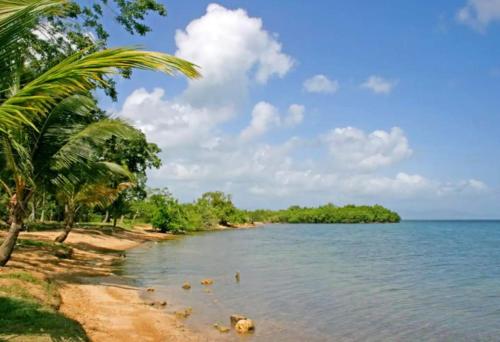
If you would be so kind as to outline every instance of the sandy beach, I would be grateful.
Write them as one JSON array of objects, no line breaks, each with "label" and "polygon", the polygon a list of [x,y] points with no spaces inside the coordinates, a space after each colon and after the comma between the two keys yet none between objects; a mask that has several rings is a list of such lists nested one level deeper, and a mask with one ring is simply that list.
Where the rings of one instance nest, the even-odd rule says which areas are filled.
[{"label": "sandy beach", "polygon": [[[124,251],[147,241],[159,241],[173,238],[172,235],[161,234],[147,231],[145,227],[139,227],[131,231],[118,229],[113,232],[104,233],[100,230],[84,229],[75,229],[70,235],[66,244],[74,249],[71,259],[61,259],[42,249],[22,249],[15,252],[8,266],[0,270],[4,274],[11,272],[28,272],[34,276],[57,282],[60,299],[59,312],[80,323],[88,337],[93,341],[208,341],[209,339],[185,328],[183,322],[172,313],[160,305],[153,305],[141,295],[146,289],[131,287],[119,277],[112,275],[113,264],[123,257]],[[52,231],[48,232],[23,232],[19,238],[41,241],[53,241],[59,232]]]}]

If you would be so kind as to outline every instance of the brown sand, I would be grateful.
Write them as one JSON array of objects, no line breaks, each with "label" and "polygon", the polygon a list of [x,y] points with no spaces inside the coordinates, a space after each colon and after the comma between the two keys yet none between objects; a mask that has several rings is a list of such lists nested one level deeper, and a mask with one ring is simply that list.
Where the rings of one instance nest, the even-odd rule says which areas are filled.
[{"label": "brown sand", "polygon": [[[99,230],[76,229],[69,235],[66,244],[74,248],[74,256],[70,259],[59,259],[47,251],[36,248],[15,252],[7,267],[8,269],[26,271],[56,280],[60,285],[61,303],[60,312],[81,323],[91,341],[209,341],[209,337],[187,330],[179,319],[165,310],[160,308],[149,306],[140,296],[142,289],[134,288],[123,284],[119,277],[112,277],[112,264],[120,259],[119,252],[136,246],[146,241],[155,241],[173,238],[172,236],[147,231],[143,228],[137,228],[132,231],[119,230],[106,234]],[[35,233],[22,233],[20,238],[53,241],[59,232],[37,232]]]}]

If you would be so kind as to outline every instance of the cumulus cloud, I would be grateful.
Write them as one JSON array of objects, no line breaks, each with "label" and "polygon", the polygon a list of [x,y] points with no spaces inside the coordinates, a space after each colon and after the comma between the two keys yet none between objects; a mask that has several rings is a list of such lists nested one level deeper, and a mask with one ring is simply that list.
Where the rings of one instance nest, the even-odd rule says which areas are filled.
[{"label": "cumulus cloud", "polygon": [[[230,120],[239,112],[247,94],[250,83],[264,84],[273,76],[282,77],[289,71],[293,64],[292,58],[284,53],[276,36],[265,31],[261,18],[250,17],[243,9],[231,10],[216,4],[211,4],[204,15],[190,22],[185,29],[176,31],[177,55],[198,64],[203,75],[201,79],[189,80],[187,87],[181,95],[167,101],[164,90],[158,88],[150,92],[143,88],[135,90],[126,100],[119,114],[130,120],[148,134],[151,139],[162,147],[185,146],[199,146],[206,148],[214,144],[213,135],[218,136],[218,125]],[[244,136],[258,135],[264,133],[271,122],[262,122],[265,114],[259,113],[261,105],[254,118],[253,127]],[[295,120],[299,119],[296,113]]]},{"label": "cumulus cloud", "polygon": [[471,27],[477,30],[482,31],[486,28],[487,25],[494,21],[500,20],[500,0],[468,0],[465,6],[458,10],[456,16],[458,21]]},{"label": "cumulus cloud", "polygon": [[128,96],[119,112],[119,115],[129,120],[146,133],[149,139],[163,147],[183,146],[197,144],[204,142],[214,134],[214,130],[218,124],[227,120],[232,115],[231,108],[220,108],[214,111],[201,107],[196,108],[188,104],[164,99],[164,89],[157,88],[150,92],[143,88],[134,91]]},{"label": "cumulus cloud", "polygon": [[397,84],[397,81],[392,80],[388,80],[381,77],[380,76],[372,75],[365,82],[361,84],[361,87],[364,88],[371,90],[373,93],[378,94],[389,94]]},{"label": "cumulus cloud", "polygon": [[345,128],[336,128],[330,131],[322,137],[322,141],[326,143],[329,149],[330,153],[338,164],[344,168],[363,170],[373,170],[396,163],[410,156],[413,153],[409,146],[408,141],[403,131],[399,127],[394,127],[389,131],[377,130],[368,134],[361,130],[353,127],[347,127]]},{"label": "cumulus cloud", "polygon": [[241,100],[246,96],[248,85],[252,80],[264,85],[272,76],[282,77],[291,69],[293,62],[291,57],[282,52],[282,46],[275,36],[264,30],[262,20],[258,18],[250,17],[244,9],[231,10],[217,4],[210,4],[207,8],[206,14],[201,17],[190,22],[185,29],[176,31],[175,40],[178,48],[176,55],[200,65],[203,79],[189,81],[189,85],[184,94],[184,98],[194,105],[205,104],[213,104],[218,105]]},{"label": "cumulus cloud", "polygon": [[263,134],[271,128],[271,127],[280,125],[280,118],[278,110],[274,106],[269,103],[263,101],[256,104],[252,112],[252,118],[249,126],[242,131],[240,135],[242,139],[247,140],[251,139]]},{"label": "cumulus cloud", "polygon": [[269,103],[264,101],[261,101],[254,106],[251,115],[251,120],[248,126],[241,131],[240,136],[243,140],[249,140],[264,134],[272,128],[283,127],[292,127],[301,123],[304,116],[305,108],[303,105],[295,104],[290,105],[288,109],[288,113],[286,116],[282,117],[276,107]]},{"label": "cumulus cloud", "polygon": [[303,121],[305,109],[305,106],[297,104],[293,104],[289,106],[288,110],[288,114],[285,118],[284,121],[284,125],[290,127],[291,127],[295,126],[299,124]]},{"label": "cumulus cloud", "polygon": [[[137,89],[130,94],[116,114],[129,120],[146,133],[148,138],[162,147],[163,167],[149,173],[151,186],[167,186],[183,200],[189,201],[203,192],[216,189],[234,193],[237,204],[249,207],[268,206],[280,207],[292,202],[303,204],[322,203],[326,201],[364,203],[383,202],[388,199],[411,198],[460,197],[456,194],[472,194],[488,190],[487,185],[476,179],[441,182],[429,179],[422,175],[402,171],[391,174],[385,167],[394,165],[410,157],[412,153],[407,137],[400,128],[367,132],[355,127],[325,129],[316,136],[308,138],[290,137],[270,143],[262,137],[272,129],[285,129],[303,123],[306,108],[296,102],[281,110],[269,102],[262,101],[246,112],[250,115],[249,124],[238,134],[224,130],[225,125],[236,118],[236,113],[243,113],[243,105],[251,84],[262,86],[273,77],[283,77],[293,67],[293,59],[284,53],[276,35],[264,31],[262,19],[250,17],[243,9],[231,10],[212,3],[203,16],[194,20],[176,34],[177,54],[200,65],[204,78],[188,82],[186,89],[176,97],[167,97],[163,89]],[[389,93],[396,83],[373,75],[365,86],[377,93]],[[338,88],[338,84],[321,75],[326,78],[311,88],[321,92],[333,92]],[[270,199],[266,205],[259,204],[266,199]]]},{"label": "cumulus cloud", "polygon": [[303,87],[307,92],[316,93],[336,93],[339,88],[339,82],[335,80],[331,80],[324,75],[318,74],[304,81]]}]

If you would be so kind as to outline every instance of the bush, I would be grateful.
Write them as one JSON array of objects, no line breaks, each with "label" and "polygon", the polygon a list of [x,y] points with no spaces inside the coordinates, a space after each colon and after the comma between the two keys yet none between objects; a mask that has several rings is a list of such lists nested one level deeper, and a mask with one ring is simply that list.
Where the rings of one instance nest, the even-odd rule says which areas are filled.
[{"label": "bush", "polygon": [[156,228],[160,229],[161,232],[166,232],[168,231],[176,233],[186,230],[187,224],[188,222],[186,213],[182,205],[180,205],[176,199],[170,198],[166,198],[165,200],[158,203],[154,209],[151,220],[151,224]]}]

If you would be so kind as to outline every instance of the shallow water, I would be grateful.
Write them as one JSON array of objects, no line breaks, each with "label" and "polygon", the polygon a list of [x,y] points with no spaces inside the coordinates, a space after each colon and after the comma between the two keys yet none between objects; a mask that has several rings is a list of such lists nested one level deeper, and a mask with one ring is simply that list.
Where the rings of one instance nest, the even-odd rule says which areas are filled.
[{"label": "shallow water", "polygon": [[[155,296],[169,300],[168,311],[183,306],[193,306],[193,314],[185,323],[191,328],[225,340],[269,341],[443,341],[500,341],[500,221],[406,221],[398,224],[335,225],[271,225],[253,229],[213,232],[184,237],[174,241],[147,245],[131,250],[122,268],[122,273],[132,277],[141,286],[156,288]],[[221,335],[211,326],[218,321],[228,325],[229,316],[234,313],[243,313],[256,321],[257,329],[253,337],[239,338],[235,334]],[[208,294],[199,282],[204,277],[214,278],[215,283]],[[194,286],[189,292],[180,288],[185,280]],[[234,277],[236,270],[241,272],[241,281],[237,283]]]}]

